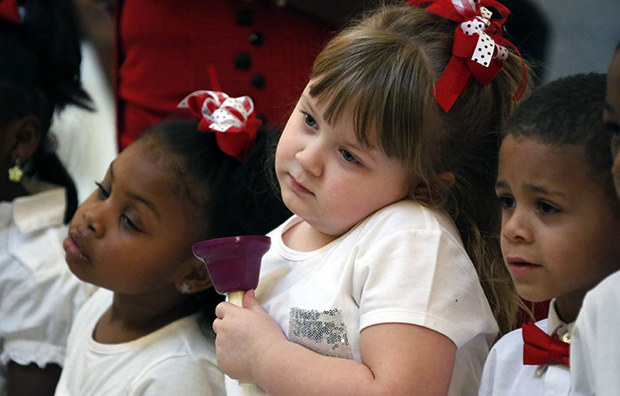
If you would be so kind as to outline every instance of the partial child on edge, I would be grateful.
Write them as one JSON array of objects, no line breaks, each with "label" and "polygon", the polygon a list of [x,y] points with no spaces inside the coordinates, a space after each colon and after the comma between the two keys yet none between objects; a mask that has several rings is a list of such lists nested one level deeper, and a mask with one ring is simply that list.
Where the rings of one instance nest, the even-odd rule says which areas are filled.
[{"label": "partial child on edge", "polygon": [[32,0],[28,1],[1,1],[0,14],[0,395],[53,395],[61,372],[69,329],[78,310],[95,289],[72,276],[65,263],[62,242],[67,233],[67,226],[77,207],[77,193],[73,180],[55,153],[55,140],[49,130],[53,115],[72,105],[89,110],[91,102],[81,83],[80,76],[81,57],[77,23],[71,0]]},{"label": "partial child on edge", "polygon": [[[618,330],[620,325],[620,273],[618,271],[603,281],[586,295],[582,308],[575,324],[573,341],[571,345],[572,366],[571,387],[571,395],[580,396],[616,396],[620,391],[620,334]],[[617,194],[620,195],[620,46],[618,46],[613,57],[607,76],[607,89],[605,109],[603,113],[603,120],[608,137],[611,134],[611,143],[614,160],[612,170]]]},{"label": "partial child on edge", "polygon": [[[245,125],[223,149],[219,147],[231,134],[221,137],[211,130],[220,124],[210,119],[203,122],[179,121],[156,124],[127,148],[111,163],[107,173],[93,194],[78,208],[65,242],[66,258],[70,269],[79,279],[102,287],[81,310],[70,333],[66,364],[55,395],[224,395],[224,377],[216,364],[214,337],[210,324],[214,317],[215,306],[223,300],[213,289],[205,265],[193,256],[192,245],[203,240],[249,234],[264,234],[290,215],[274,190],[270,189],[270,180],[265,172],[275,133],[257,129],[246,122],[253,114],[241,114]],[[228,103],[252,105],[249,97],[235,98],[214,102],[212,98],[223,99],[223,93],[201,92],[191,102],[208,97],[219,107],[216,114],[235,119],[228,110]]]},{"label": "partial child on edge", "polygon": [[[244,295],[244,309],[228,303],[219,304],[215,324],[218,364],[229,377],[258,385],[244,388],[227,377],[227,395],[254,393],[276,395],[476,395],[484,361],[499,332],[510,330],[518,302],[493,233],[496,223],[494,184],[500,129],[516,105],[513,96],[525,88],[523,80],[524,67],[519,57],[489,42],[487,63],[495,55],[486,86],[471,78],[469,71],[461,78],[462,95],[440,78],[450,63],[466,67],[467,61],[451,54],[455,38],[478,41],[479,35],[473,30],[467,35],[467,18],[462,26],[439,15],[442,11],[399,5],[382,7],[337,35],[318,56],[309,82],[287,124],[278,145],[275,166],[283,200],[295,215],[270,234],[273,246],[263,259],[259,287]],[[483,32],[487,10],[476,8],[477,22],[472,28]]]},{"label": "partial child on edge", "polygon": [[605,103],[605,74],[581,74],[560,79],[541,87],[516,110],[504,131],[504,139],[501,146],[496,190],[502,206],[501,244],[503,256],[520,296],[532,302],[551,300],[548,319],[526,324],[499,340],[490,353],[485,366],[479,395],[568,395],[570,390],[569,347],[572,329],[586,293],[605,277],[620,268],[620,205],[616,196],[611,171],[612,157],[609,148],[609,135],[603,132],[602,114]]}]

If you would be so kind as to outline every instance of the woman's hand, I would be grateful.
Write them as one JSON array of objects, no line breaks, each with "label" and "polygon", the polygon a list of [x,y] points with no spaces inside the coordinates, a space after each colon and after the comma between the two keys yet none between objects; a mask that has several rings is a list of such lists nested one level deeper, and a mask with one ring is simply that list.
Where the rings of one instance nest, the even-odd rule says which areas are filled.
[{"label": "woman's hand", "polygon": [[227,302],[220,303],[216,308],[217,319],[213,322],[213,328],[217,336],[216,340],[217,362],[222,371],[232,378],[248,382],[253,382],[255,369],[260,367],[260,358],[277,342],[287,342],[287,339],[278,325],[257,301],[253,290],[249,290],[243,297],[243,309]]}]

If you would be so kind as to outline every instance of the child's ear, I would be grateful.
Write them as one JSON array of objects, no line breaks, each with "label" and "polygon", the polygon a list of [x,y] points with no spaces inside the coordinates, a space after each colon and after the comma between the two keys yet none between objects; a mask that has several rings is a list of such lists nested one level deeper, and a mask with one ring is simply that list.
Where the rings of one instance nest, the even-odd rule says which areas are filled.
[{"label": "child's ear", "polygon": [[[426,197],[435,198],[441,195],[440,189],[436,186],[430,186],[420,181],[414,189],[414,196],[419,197]],[[454,173],[450,172],[444,172],[437,175],[437,177],[444,186],[443,191],[449,190],[455,183],[455,177]]]},{"label": "child's ear", "polygon": [[9,143],[10,153],[12,160],[19,159],[22,164],[35,153],[40,143],[42,134],[40,129],[41,125],[39,118],[33,115],[29,115],[10,122],[5,129],[4,133]]},{"label": "child's ear", "polygon": [[199,292],[212,287],[212,282],[205,264],[194,257],[188,259],[186,267],[187,269],[185,272],[175,283],[177,290],[178,290],[185,294],[191,294]]}]

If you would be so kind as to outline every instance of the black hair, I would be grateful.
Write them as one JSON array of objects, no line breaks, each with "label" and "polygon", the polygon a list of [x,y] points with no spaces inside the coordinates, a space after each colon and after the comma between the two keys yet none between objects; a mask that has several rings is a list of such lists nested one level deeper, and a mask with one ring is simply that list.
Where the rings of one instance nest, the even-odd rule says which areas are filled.
[{"label": "black hair", "polygon": [[609,195],[615,199],[616,195],[610,170],[613,163],[613,159],[610,147],[610,134],[605,132],[603,124],[603,114],[606,92],[606,74],[590,73],[588,74],[578,74],[556,80],[536,89],[531,97],[522,103],[513,114],[503,132],[503,137],[511,136],[535,139],[541,143],[556,146],[573,145],[583,147],[590,176],[602,186]]},{"label": "black hair", "polygon": [[[264,235],[285,221],[291,214],[282,201],[273,179],[273,168],[274,154],[279,132],[264,128],[258,130],[256,142],[243,162],[224,153],[218,146],[215,132],[201,132],[197,131],[198,121],[186,121],[161,122],[151,127],[135,141],[150,143],[171,156],[167,164],[177,181],[174,185],[187,204],[185,213],[195,226],[195,242],[211,239],[244,235]],[[196,294],[206,314],[214,319],[214,310],[216,305],[224,299],[211,288]]]},{"label": "black hair", "polygon": [[71,104],[91,110],[91,99],[82,87],[80,79],[80,69],[81,57],[77,17],[72,0],[21,0],[17,2],[23,14],[20,21],[16,23],[0,18],[0,92],[0,128],[4,127],[14,120],[30,115],[36,116],[40,123],[41,143],[25,168],[27,175],[65,187],[67,194],[67,205],[64,222],[69,222],[77,207],[77,191],[73,181],[48,142],[48,133],[54,112],[60,111],[67,105]]}]

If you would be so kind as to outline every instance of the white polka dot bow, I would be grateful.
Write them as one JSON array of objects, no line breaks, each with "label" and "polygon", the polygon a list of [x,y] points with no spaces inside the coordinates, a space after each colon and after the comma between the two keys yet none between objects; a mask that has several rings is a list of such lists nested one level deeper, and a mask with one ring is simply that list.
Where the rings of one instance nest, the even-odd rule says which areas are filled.
[{"label": "white polka dot bow", "polygon": [[176,107],[189,109],[193,114],[201,119],[197,130],[205,132],[210,131],[215,132],[219,147],[226,153],[242,161],[244,160],[255,141],[257,129],[261,125],[261,121],[255,118],[255,111],[252,99],[248,96],[233,98],[222,92],[201,90],[190,94],[179,103]]}]

